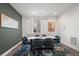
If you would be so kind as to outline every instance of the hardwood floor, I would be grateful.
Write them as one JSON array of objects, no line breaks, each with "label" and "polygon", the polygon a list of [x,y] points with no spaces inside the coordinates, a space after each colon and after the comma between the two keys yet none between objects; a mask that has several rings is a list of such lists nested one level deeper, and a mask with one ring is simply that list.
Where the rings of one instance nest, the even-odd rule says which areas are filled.
[{"label": "hardwood floor", "polygon": [[61,45],[63,48],[64,46],[66,50],[67,48],[70,52],[70,55],[75,56],[79,56],[79,51],[78,51],[67,46],[61,43]]},{"label": "hardwood floor", "polygon": [[13,56],[20,48],[21,50],[22,45],[23,44],[19,44],[19,45],[6,55],[7,56]]}]

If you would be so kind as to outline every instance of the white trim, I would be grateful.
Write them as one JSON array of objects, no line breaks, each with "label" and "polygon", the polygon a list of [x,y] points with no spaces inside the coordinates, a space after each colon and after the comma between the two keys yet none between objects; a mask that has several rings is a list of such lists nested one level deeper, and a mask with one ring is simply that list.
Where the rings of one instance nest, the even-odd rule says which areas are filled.
[{"label": "white trim", "polygon": [[5,56],[9,53],[19,45],[23,42],[20,42],[14,46],[2,54],[1,55],[1,56]]}]

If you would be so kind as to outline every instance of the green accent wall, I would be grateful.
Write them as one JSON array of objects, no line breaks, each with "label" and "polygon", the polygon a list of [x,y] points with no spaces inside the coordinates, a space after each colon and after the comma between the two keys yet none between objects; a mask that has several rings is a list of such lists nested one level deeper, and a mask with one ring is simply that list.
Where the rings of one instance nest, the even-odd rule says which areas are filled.
[{"label": "green accent wall", "polygon": [[0,3],[0,13],[5,13],[3,14],[7,15],[12,18],[18,21],[19,23],[19,29],[6,28],[2,28],[1,26],[0,30],[0,54],[4,53],[6,51],[11,48],[15,45],[20,41],[19,39],[21,38],[22,26],[22,17],[10,4],[6,3]]}]

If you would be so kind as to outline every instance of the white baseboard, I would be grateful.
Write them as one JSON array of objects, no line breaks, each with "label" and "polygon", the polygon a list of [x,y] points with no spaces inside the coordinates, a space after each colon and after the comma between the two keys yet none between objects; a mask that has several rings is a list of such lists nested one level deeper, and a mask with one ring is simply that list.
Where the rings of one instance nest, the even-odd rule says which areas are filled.
[{"label": "white baseboard", "polygon": [[23,42],[20,42],[14,46],[2,54],[0,55],[3,56],[7,56],[7,54],[8,54],[19,45]]}]

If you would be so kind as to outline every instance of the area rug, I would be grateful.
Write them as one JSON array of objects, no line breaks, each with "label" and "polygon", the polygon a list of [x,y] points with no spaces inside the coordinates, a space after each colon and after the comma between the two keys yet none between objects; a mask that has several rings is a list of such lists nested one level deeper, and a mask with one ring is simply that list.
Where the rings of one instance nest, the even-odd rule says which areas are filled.
[{"label": "area rug", "polygon": [[[79,56],[79,52],[74,53],[72,52],[71,51],[69,48],[61,46],[55,46],[53,51],[48,49],[42,50],[40,52],[36,50],[33,54],[33,51],[30,51],[28,55],[31,56]],[[18,51],[13,55],[16,56],[24,56],[19,54],[22,54],[20,53],[22,52]]]}]

